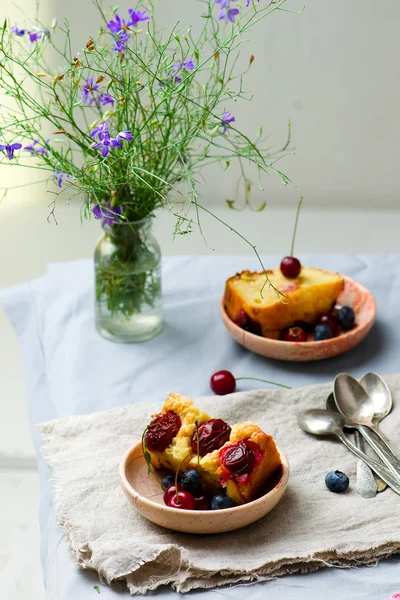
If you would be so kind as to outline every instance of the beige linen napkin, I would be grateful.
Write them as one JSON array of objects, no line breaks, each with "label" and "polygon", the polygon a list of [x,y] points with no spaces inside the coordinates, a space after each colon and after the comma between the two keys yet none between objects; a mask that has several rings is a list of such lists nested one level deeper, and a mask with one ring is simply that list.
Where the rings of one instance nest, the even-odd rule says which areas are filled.
[{"label": "beige linen napkin", "polygon": [[[325,566],[352,566],[371,563],[400,550],[400,497],[389,489],[372,499],[364,500],[356,491],[356,459],[341,443],[329,438],[316,438],[303,432],[297,425],[296,416],[300,409],[323,407],[332,385],[327,384],[292,390],[266,390],[235,394],[228,397],[202,398],[195,402],[215,417],[226,419],[230,424],[252,419],[274,438],[290,459],[291,475],[286,494],[274,510],[260,521],[242,530],[213,536],[198,536],[173,532],[152,524],[138,514],[123,494],[118,478],[118,465],[123,454],[140,436],[152,413],[159,411],[164,398],[160,398],[159,405],[137,404],[89,415],[70,417],[40,425],[45,444],[44,451],[54,478],[54,503],[58,520],[66,532],[72,552],[81,567],[95,569],[106,582],[125,579],[132,594],[145,593],[167,583],[180,592],[229,584],[259,581],[296,572],[312,571]],[[383,422],[382,428],[393,440],[400,441],[400,376],[387,377],[395,404],[392,414]],[[336,469],[346,472],[352,481],[346,494],[333,494],[325,487],[324,479],[327,472]]]}]

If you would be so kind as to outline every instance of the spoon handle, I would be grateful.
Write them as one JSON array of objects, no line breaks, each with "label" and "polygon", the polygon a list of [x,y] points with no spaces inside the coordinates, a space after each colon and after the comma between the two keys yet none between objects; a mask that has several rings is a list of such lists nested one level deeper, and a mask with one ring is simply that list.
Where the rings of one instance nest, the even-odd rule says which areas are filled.
[{"label": "spoon handle", "polygon": [[368,427],[360,425],[358,429],[362,435],[382,460],[386,466],[390,468],[393,473],[400,477],[400,462],[386,443],[382,439],[379,435],[379,430],[377,431],[375,427]]},{"label": "spoon handle", "polygon": [[341,430],[337,430],[335,433],[346,447],[354,454],[365,463],[373,470],[377,473],[382,480],[386,482],[391,489],[400,495],[400,479],[396,477],[392,472],[380,463],[371,458],[363,452],[362,452],[355,446],[350,442]]},{"label": "spoon handle", "polygon": [[373,422],[372,427],[372,429],[376,434],[388,448],[398,461],[399,466],[400,465],[399,454],[399,450],[398,446],[383,433],[378,424],[378,423]]}]

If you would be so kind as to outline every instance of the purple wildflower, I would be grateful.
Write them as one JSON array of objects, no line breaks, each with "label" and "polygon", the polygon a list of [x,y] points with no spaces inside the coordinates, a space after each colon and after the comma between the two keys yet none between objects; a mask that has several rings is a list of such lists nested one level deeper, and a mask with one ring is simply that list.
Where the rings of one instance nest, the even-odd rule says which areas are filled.
[{"label": "purple wildflower", "polygon": [[15,150],[22,148],[22,144],[18,143],[15,143],[11,144],[0,144],[0,151],[5,151],[9,160],[13,160]]},{"label": "purple wildflower", "polygon": [[172,71],[176,73],[182,69],[185,69],[189,71],[193,71],[195,68],[194,57],[192,56],[186,61],[182,61],[182,60],[177,63],[172,64]]},{"label": "purple wildflower", "polygon": [[106,120],[105,122],[102,122],[98,124],[96,128],[91,131],[90,136],[96,139],[96,135],[101,142],[104,139],[109,138],[110,136],[109,132],[110,120]]},{"label": "purple wildflower", "polygon": [[223,132],[224,134],[227,130],[227,124],[229,124],[236,121],[236,118],[229,112],[225,112],[222,117],[221,120],[221,125],[223,128]]},{"label": "purple wildflower", "polygon": [[56,169],[54,172],[54,177],[57,182],[59,188],[62,188],[63,182],[63,180],[68,178],[71,176],[68,174],[63,172],[62,170]]},{"label": "purple wildflower", "polygon": [[26,31],[25,29],[19,29],[17,24],[16,23],[12,26],[11,31],[11,33],[14,35],[20,36],[24,36]]},{"label": "purple wildflower", "polygon": [[99,102],[104,106],[111,104],[113,107],[115,101],[113,97],[110,94],[106,93],[101,93],[99,97]]},{"label": "purple wildflower", "polygon": [[122,30],[117,34],[115,44],[112,50],[118,52],[122,52],[125,50],[130,38],[129,34],[125,31]]},{"label": "purple wildflower", "polygon": [[126,208],[126,205],[122,205],[121,207],[111,207],[111,202],[109,201],[104,203],[104,206],[96,205],[91,209],[96,219],[102,219],[102,228],[106,225],[111,226],[115,223],[119,223],[120,221],[119,215],[121,215],[123,210]]},{"label": "purple wildflower", "polygon": [[120,147],[122,147],[122,142],[114,138],[112,138],[108,136],[103,139],[94,145],[93,146],[94,149],[102,149],[102,155],[103,157],[107,157],[111,148]]},{"label": "purple wildflower", "polygon": [[239,13],[239,9],[231,6],[231,2],[235,2],[237,0],[215,0],[215,3],[220,5],[221,10],[218,15],[218,19],[228,21],[232,23],[235,23],[236,18]]},{"label": "purple wildflower", "polygon": [[41,39],[42,38],[42,34],[36,31],[31,31],[33,32],[28,32],[29,36],[30,42],[33,43]]},{"label": "purple wildflower", "polygon": [[117,135],[117,140],[120,141],[120,140],[133,141],[133,139],[134,139],[130,130],[126,130],[126,131],[119,132]]},{"label": "purple wildflower", "polygon": [[26,146],[23,149],[28,151],[33,155],[40,154],[44,156],[48,157],[48,152],[46,148],[44,147],[36,147],[36,146],[39,142],[40,141],[36,140],[31,144]]},{"label": "purple wildflower", "polygon": [[108,28],[112,33],[117,34],[122,30],[122,28],[127,26],[125,20],[121,19],[118,14],[115,14],[114,20],[110,20],[107,25]]},{"label": "purple wildflower", "polygon": [[51,35],[50,29],[46,27],[44,28],[44,32],[46,36],[46,37],[50,39]]},{"label": "purple wildflower", "polygon": [[[248,7],[250,5],[251,1],[252,0],[247,0],[246,3],[246,7]],[[256,1],[259,2],[259,0]]]},{"label": "purple wildflower", "polygon": [[130,16],[130,20],[128,21],[127,25],[131,27],[135,27],[138,23],[139,22],[143,21],[147,21],[149,20],[149,16],[147,15],[146,11],[144,11],[129,9],[128,12]]},{"label": "purple wildflower", "polygon": [[94,94],[93,92],[97,91],[100,87],[98,85],[94,83],[94,78],[90,77],[85,85],[83,86],[82,91],[82,99],[84,103],[88,105],[92,105],[94,103],[95,99]]}]

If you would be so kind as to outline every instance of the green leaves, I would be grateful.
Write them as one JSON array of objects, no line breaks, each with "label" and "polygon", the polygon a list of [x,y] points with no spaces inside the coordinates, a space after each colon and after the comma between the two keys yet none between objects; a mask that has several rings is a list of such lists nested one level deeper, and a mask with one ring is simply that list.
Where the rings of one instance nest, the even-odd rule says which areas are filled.
[{"label": "green leaves", "polygon": [[145,440],[145,435],[150,425],[148,425],[145,429],[142,435],[142,449],[144,458],[147,465],[148,473],[148,475],[152,474],[151,460],[151,456],[149,452],[148,451]]},{"label": "green leaves", "polygon": [[95,584],[94,588],[100,595],[100,589],[98,585],[96,585]]}]

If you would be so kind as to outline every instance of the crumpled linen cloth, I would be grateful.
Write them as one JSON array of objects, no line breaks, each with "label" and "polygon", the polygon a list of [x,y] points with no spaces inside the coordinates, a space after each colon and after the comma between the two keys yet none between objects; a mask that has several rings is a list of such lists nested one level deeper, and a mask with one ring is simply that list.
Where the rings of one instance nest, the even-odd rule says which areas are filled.
[{"label": "crumpled linen cloth", "polygon": [[[322,567],[337,566],[347,567],[373,563],[400,550],[400,497],[388,488],[385,492],[367,500],[360,497],[356,490],[356,458],[335,438],[317,438],[302,431],[297,424],[296,415],[302,409],[324,406],[332,385],[325,384],[290,390],[272,389],[238,393],[228,396],[197,399],[195,404],[231,424],[252,419],[273,436],[289,459],[291,470],[289,485],[283,498],[273,511],[261,520],[241,530],[223,534],[203,536],[177,533],[152,524],[135,511],[119,486],[118,465],[124,453],[141,435],[152,414],[160,409],[161,404],[136,404],[88,415],[68,417],[39,425],[44,444],[43,452],[52,472],[54,501],[57,518],[67,534],[71,551],[81,567],[96,570],[104,581],[125,580],[132,595],[146,593],[166,583],[179,592],[224,585],[266,580],[291,573],[312,571]],[[400,440],[400,374],[386,378],[393,395],[394,409],[382,424],[383,431],[398,444]],[[334,494],[326,488],[324,481],[327,472],[338,469],[350,476],[350,487],[345,494]]]}]

